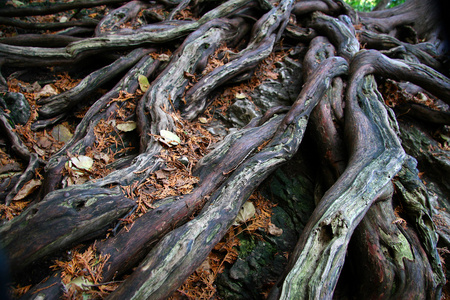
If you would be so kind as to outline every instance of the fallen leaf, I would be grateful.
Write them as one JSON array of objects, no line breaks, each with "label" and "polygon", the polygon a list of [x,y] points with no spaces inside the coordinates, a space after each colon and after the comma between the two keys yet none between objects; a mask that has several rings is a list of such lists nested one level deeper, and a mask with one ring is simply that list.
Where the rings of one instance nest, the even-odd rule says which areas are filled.
[{"label": "fallen leaf", "polygon": [[206,118],[205,117],[202,117],[198,118],[199,122],[203,124],[206,124],[208,122]]},{"label": "fallen leaf", "polygon": [[45,149],[49,149],[52,145],[53,144],[47,137],[43,136],[40,136],[37,141],[37,145],[41,148]]},{"label": "fallen leaf", "polygon": [[246,95],[242,93],[236,93],[235,96],[236,99],[245,99],[246,97]]},{"label": "fallen leaf", "polygon": [[254,206],[252,202],[251,201],[247,201],[241,208],[235,220],[234,225],[238,225],[244,223],[248,220],[255,215],[256,211]]},{"label": "fallen leaf", "polygon": [[184,77],[188,79],[196,81],[195,80],[196,78],[194,77],[196,76],[186,71],[184,73]]},{"label": "fallen leaf", "polygon": [[[73,165],[72,161],[68,161],[65,163],[65,167],[69,172],[69,170],[72,171],[72,175],[75,175],[77,177],[83,175],[84,175],[84,171],[79,169]],[[68,177],[73,181],[71,178],[73,177]],[[72,184],[68,184],[70,185],[74,184],[73,182]]]},{"label": "fallen leaf", "polygon": [[158,170],[154,172],[156,176],[156,179],[161,180],[161,179],[165,179],[167,176],[166,177],[166,172],[162,170]]},{"label": "fallen leaf", "polygon": [[107,164],[111,159],[109,155],[105,153],[101,152],[100,153],[96,153],[93,155],[96,160],[102,160],[103,162]]},{"label": "fallen leaf", "polygon": [[166,54],[159,54],[158,59],[161,61],[168,61],[170,60],[170,56]]},{"label": "fallen leaf", "polygon": [[38,99],[44,97],[48,97],[53,96],[58,94],[58,90],[57,89],[54,85],[50,84],[46,84],[41,90],[35,94],[35,99]]},{"label": "fallen leaf", "polygon": [[175,184],[176,187],[180,187],[185,185],[189,183],[190,182],[188,182],[185,180],[181,178],[177,178]]},{"label": "fallen leaf", "polygon": [[271,223],[270,225],[269,223],[268,230],[269,234],[270,234],[274,236],[281,236],[283,234],[283,230],[280,228],[279,228],[275,225]]},{"label": "fallen leaf", "polygon": [[81,288],[82,289],[88,289],[90,288],[85,286],[91,285],[95,284],[94,283],[88,280],[83,276],[78,276],[80,277],[77,277],[70,282],[69,282],[68,286],[72,285],[73,284]]},{"label": "fallen leaf", "polygon": [[169,172],[175,171],[178,169],[174,167],[166,167],[168,168],[163,168],[164,171]]},{"label": "fallen leaf", "polygon": [[112,126],[115,127],[116,125],[116,120],[115,119],[111,119],[106,122],[107,124]]},{"label": "fallen leaf", "polygon": [[212,270],[211,266],[209,262],[209,258],[206,258],[203,262],[198,268],[199,269],[204,269],[202,270],[207,271],[211,272]]},{"label": "fallen leaf", "polygon": [[171,146],[175,146],[181,143],[181,139],[174,133],[166,130],[161,130],[160,134],[162,138],[162,140],[159,140],[168,146],[171,147]]},{"label": "fallen leaf", "polygon": [[25,198],[34,192],[38,187],[42,185],[42,183],[40,180],[36,180],[32,179],[25,184],[14,197],[12,200],[17,201],[17,200],[21,200]]},{"label": "fallen leaf", "polygon": [[142,75],[140,75],[138,76],[138,80],[140,87],[140,88],[143,92],[147,91],[150,85],[148,80],[146,76]]},{"label": "fallen leaf", "polygon": [[134,131],[132,130],[136,129],[136,122],[132,121],[129,121],[115,125],[117,129],[122,131],[125,132]]},{"label": "fallen leaf", "polygon": [[177,160],[182,163],[184,166],[188,166],[189,164],[189,160],[186,156],[183,156]]},{"label": "fallen leaf", "polygon": [[59,124],[54,127],[51,133],[52,135],[57,141],[65,143],[69,141],[72,137],[73,135],[68,128],[61,124]]},{"label": "fallen leaf", "polygon": [[269,78],[274,80],[278,79],[278,73],[276,73],[272,71],[268,71],[264,74]]},{"label": "fallen leaf", "polygon": [[81,155],[80,156],[74,157],[71,158],[71,161],[76,168],[84,170],[89,170],[92,168],[93,164],[93,159],[87,156]]},{"label": "fallen leaf", "polygon": [[36,80],[29,88],[30,91],[28,91],[33,93],[41,90],[42,88]]},{"label": "fallen leaf", "polygon": [[67,183],[68,181],[68,186],[73,185],[78,185],[82,184],[86,182],[90,179],[88,175],[83,175],[81,176],[69,177]]}]

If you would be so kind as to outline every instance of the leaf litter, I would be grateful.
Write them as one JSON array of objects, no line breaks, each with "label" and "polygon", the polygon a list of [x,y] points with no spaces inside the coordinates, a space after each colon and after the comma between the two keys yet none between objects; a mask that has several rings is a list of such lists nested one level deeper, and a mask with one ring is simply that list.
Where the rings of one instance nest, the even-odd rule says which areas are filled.
[{"label": "leaf litter", "polygon": [[109,255],[100,255],[96,252],[95,243],[83,251],[79,249],[74,249],[69,252],[69,260],[65,261],[56,260],[54,265],[50,267],[55,271],[61,271],[62,282],[65,288],[64,297],[66,299],[81,299],[104,298],[108,293],[117,288],[120,282],[102,283],[102,277],[103,269],[109,258]]}]

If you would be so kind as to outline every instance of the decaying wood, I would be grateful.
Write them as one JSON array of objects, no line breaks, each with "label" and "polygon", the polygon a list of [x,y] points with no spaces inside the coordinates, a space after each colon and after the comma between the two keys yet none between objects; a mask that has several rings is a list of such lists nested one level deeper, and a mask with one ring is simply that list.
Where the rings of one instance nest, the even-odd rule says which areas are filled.
[{"label": "decaying wood", "polygon": [[413,157],[408,156],[404,163],[402,170],[398,174],[399,180],[394,182],[396,187],[402,195],[402,203],[407,214],[409,216],[413,219],[417,233],[426,252],[429,258],[429,262],[433,270],[433,279],[435,283],[440,284],[445,282],[445,276],[442,271],[442,265],[437,250],[433,245],[437,244],[438,238],[435,225],[432,219],[432,211],[429,209],[432,205],[431,197],[427,191],[426,187],[420,179],[418,173],[417,166],[417,162]]},{"label": "decaying wood", "polygon": [[[41,202],[31,206],[21,216],[1,227],[2,244],[9,257],[15,272],[19,273],[33,262],[70,246],[100,235],[105,233],[107,225],[121,216],[134,205],[133,201],[123,196],[119,190],[97,188],[86,186],[83,190],[78,188],[74,190],[70,188],[49,193]],[[37,236],[42,236],[38,240],[34,239]]]}]

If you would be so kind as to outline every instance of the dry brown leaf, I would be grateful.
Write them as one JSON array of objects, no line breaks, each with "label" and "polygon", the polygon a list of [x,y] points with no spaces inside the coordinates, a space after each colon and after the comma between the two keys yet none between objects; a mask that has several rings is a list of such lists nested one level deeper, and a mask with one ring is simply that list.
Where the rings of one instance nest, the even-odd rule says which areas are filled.
[{"label": "dry brown leaf", "polygon": [[272,72],[274,71],[268,71],[264,74],[269,78],[275,80],[279,79],[278,78],[278,73]]},{"label": "dry brown leaf", "polygon": [[59,93],[58,89],[52,84],[47,84],[38,92],[34,94],[36,100],[42,98],[58,95]]},{"label": "dry brown leaf", "polygon": [[167,175],[165,174],[168,174],[164,171],[162,170],[158,170],[153,173],[156,175],[156,179],[159,180],[166,179]]},{"label": "dry brown leaf", "polygon": [[94,159],[103,161],[103,162],[107,164],[108,163],[112,160],[111,159],[109,155],[105,153],[101,152],[99,153],[97,152],[93,154]]},{"label": "dry brown leaf", "polygon": [[37,140],[37,142],[36,142],[39,147],[45,149],[50,149],[52,145],[52,141],[50,141],[47,137],[43,136],[40,136]]},{"label": "dry brown leaf", "polygon": [[281,236],[283,234],[283,230],[280,228],[279,228],[275,225],[271,223],[270,223],[268,227],[268,233],[274,236]]},{"label": "dry brown leaf", "polygon": [[13,198],[12,200],[15,201],[22,200],[33,193],[34,191],[42,185],[42,182],[39,180],[32,179],[25,184]]}]

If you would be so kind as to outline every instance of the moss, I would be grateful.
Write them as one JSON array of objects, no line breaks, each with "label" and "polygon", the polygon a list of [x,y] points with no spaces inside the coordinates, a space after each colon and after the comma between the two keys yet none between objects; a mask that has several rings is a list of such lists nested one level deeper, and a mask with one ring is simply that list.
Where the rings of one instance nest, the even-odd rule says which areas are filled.
[{"label": "moss", "polygon": [[256,246],[256,245],[255,241],[251,238],[242,238],[240,239],[239,254],[239,258],[241,258],[243,259],[249,256]]}]

